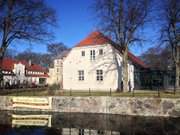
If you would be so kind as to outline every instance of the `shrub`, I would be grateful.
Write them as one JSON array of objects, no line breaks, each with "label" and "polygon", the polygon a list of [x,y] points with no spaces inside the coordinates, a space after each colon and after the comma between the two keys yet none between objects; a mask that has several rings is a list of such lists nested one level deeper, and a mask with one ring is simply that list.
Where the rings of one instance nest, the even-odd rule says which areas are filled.
[{"label": "shrub", "polygon": [[52,90],[50,91],[55,90],[59,90],[60,88],[60,84],[53,84],[49,86],[49,90]]}]

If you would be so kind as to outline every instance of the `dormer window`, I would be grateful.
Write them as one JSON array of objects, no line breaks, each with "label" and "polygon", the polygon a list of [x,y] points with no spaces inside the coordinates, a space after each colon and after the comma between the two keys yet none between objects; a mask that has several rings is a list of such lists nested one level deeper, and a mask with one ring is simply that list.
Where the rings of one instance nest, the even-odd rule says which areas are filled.
[{"label": "dormer window", "polygon": [[81,54],[81,56],[85,56],[85,51],[82,51]]}]

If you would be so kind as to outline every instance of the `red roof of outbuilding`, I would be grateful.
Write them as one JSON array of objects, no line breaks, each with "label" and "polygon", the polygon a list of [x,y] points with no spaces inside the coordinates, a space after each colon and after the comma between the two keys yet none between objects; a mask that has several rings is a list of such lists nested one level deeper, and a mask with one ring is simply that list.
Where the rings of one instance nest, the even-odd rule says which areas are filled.
[{"label": "red roof of outbuilding", "polygon": [[148,66],[139,58],[130,52],[128,52],[128,56],[131,60],[132,62],[141,66],[144,68],[148,68]]},{"label": "red roof of outbuilding", "polygon": [[[84,40],[80,41],[75,47],[81,47],[90,46],[101,45],[106,44],[110,44],[120,51],[122,54],[122,48],[120,47],[114,42],[109,38],[100,32],[98,31],[94,31],[96,32],[93,32],[87,36]],[[147,66],[141,59],[134,55],[130,52],[128,52],[128,56],[132,62],[139,65],[144,68],[147,68]]]},{"label": "red roof of outbuilding", "polygon": [[2,68],[2,70],[6,70],[9,71],[13,70],[15,61],[9,58],[4,58],[2,62],[2,66],[0,63],[0,68]]},{"label": "red roof of outbuilding", "polygon": [[21,64],[25,65],[25,68],[30,71],[36,71],[43,72],[47,72],[46,68],[43,67],[39,65],[35,64],[33,64],[29,65],[28,62],[27,62],[24,60],[21,61],[8,58],[4,58],[2,62],[2,66],[1,64],[0,67],[4,70],[8,71],[12,71],[14,68],[14,64],[23,63]]},{"label": "red roof of outbuilding", "polygon": [[32,71],[37,71],[46,72],[46,69],[41,66],[36,64],[32,64],[31,66],[27,66],[27,70]]}]

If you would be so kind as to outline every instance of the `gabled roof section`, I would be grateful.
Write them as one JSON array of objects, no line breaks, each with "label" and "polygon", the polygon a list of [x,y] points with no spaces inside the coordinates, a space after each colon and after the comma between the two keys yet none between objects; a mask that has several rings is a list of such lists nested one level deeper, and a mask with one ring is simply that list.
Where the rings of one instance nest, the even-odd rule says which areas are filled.
[{"label": "gabled roof section", "polygon": [[109,43],[112,43],[112,40],[105,36],[105,35],[98,31],[94,31],[96,32],[93,32],[90,34],[84,39],[78,43],[75,47],[81,47],[88,46],[101,45]]},{"label": "gabled roof section", "polygon": [[130,52],[128,52],[128,56],[131,61],[135,64],[139,65],[144,68],[148,68],[148,66],[139,58]]},{"label": "gabled roof section", "polygon": [[2,70],[9,71],[13,70],[15,61],[9,58],[4,58],[2,61],[2,65],[0,65],[0,68],[2,68]]},{"label": "gabled roof section", "polygon": [[46,69],[43,67],[39,65],[35,64],[32,64],[26,67],[26,69],[30,71],[37,71],[42,72],[46,72]]},{"label": "gabled roof section", "polygon": [[[102,32],[96,31],[94,32],[93,32],[87,36],[84,40],[80,41],[75,47],[80,47],[91,46],[102,45],[106,44],[110,44],[121,53],[123,52],[123,48],[118,45],[108,37],[101,33]],[[128,52],[128,56],[131,61],[135,64],[141,66],[143,68],[148,68],[147,66],[141,59],[134,55],[130,52]]]},{"label": "gabled roof section", "polygon": [[0,65],[0,69],[1,68],[6,71],[12,71],[14,68],[14,64],[19,64],[20,63],[24,65],[25,65],[26,69],[26,70],[33,71],[47,72],[46,68],[43,67],[39,65],[35,64],[28,65],[30,64],[24,60],[19,61],[21,60],[16,60],[9,58],[4,58],[2,62],[2,65]]},{"label": "gabled roof section", "polygon": [[[129,51],[128,52],[128,57],[132,62],[133,64],[141,66],[143,68],[148,68],[148,66],[138,57],[133,54]],[[111,45],[122,54],[124,49],[125,48],[121,47],[114,42],[111,44]]]}]

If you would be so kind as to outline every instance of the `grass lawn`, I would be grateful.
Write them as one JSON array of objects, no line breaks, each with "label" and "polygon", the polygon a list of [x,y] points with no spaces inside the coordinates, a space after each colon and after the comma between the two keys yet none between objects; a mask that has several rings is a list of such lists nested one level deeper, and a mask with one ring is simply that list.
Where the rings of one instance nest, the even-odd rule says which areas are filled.
[{"label": "grass lawn", "polygon": [[135,91],[134,94],[131,92],[111,92],[95,91],[91,92],[87,91],[86,92],[78,91],[71,91],[53,90],[39,90],[41,91],[35,90],[27,90],[29,91],[16,92],[10,93],[5,95],[12,96],[105,96],[122,97],[154,97],[159,97],[159,95],[163,98],[180,98],[180,92],[176,92],[176,94],[175,94],[172,92],[162,92],[162,90],[158,96],[158,91],[139,90]]}]

